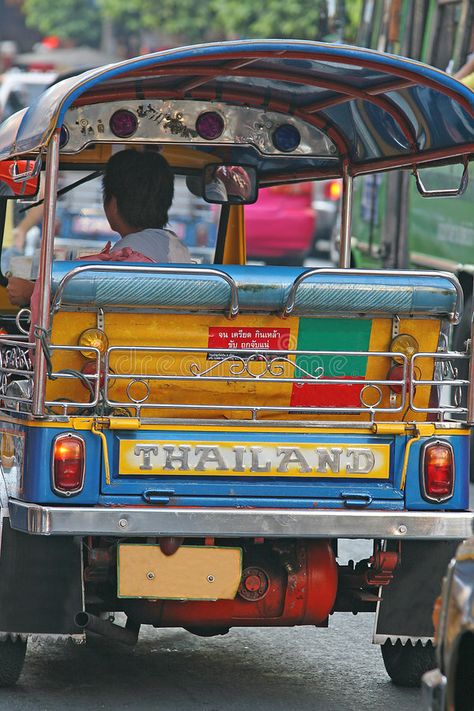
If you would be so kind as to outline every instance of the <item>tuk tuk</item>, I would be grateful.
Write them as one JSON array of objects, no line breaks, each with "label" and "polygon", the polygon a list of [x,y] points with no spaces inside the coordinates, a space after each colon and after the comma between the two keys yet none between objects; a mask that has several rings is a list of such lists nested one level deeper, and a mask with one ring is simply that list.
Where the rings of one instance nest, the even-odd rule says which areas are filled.
[{"label": "tuk tuk", "polygon": [[[474,416],[473,368],[470,341],[462,351],[451,350],[452,333],[463,314],[463,290],[450,272],[350,269],[351,189],[356,176],[402,168],[412,172],[421,193],[429,200],[429,166],[459,163],[463,179],[435,193],[454,197],[465,189],[474,148],[474,94],[444,73],[411,60],[352,47],[300,41],[267,40],[208,44],[164,51],[96,69],[62,81],[0,127],[0,165],[10,177],[10,196],[24,198],[44,183],[44,209],[35,307],[15,313],[2,295],[2,334],[0,338],[0,491],[1,513],[0,592],[0,685],[14,684],[21,672],[28,636],[67,636],[81,643],[90,632],[134,645],[141,624],[183,628],[202,637],[223,634],[235,626],[327,626],[332,613],[376,611],[374,642],[381,645],[386,669],[396,684],[417,685],[424,670],[434,667],[432,609],[447,564],[459,542],[469,535],[469,438]],[[210,203],[221,204],[213,264],[174,264],[53,260],[58,170],[102,171],[112,153],[122,148],[158,149],[178,176],[185,176]],[[259,188],[338,178],[343,182],[340,258],[337,269],[245,264],[245,208],[257,199]],[[366,539],[374,543],[371,557],[344,565],[337,556],[340,539]],[[126,613],[125,627],[110,620],[114,612]],[[226,184],[219,196],[210,186],[216,179]],[[459,377],[460,363],[468,363],[469,378]]]}]

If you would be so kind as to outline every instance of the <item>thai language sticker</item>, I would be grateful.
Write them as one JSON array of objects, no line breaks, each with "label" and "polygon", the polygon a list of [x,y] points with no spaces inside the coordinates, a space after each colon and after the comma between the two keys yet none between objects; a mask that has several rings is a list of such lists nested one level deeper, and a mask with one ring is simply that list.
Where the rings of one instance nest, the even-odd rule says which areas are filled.
[{"label": "thai language sticker", "polygon": [[[290,328],[282,328],[264,327],[260,328],[252,327],[247,327],[220,326],[216,327],[209,327],[208,344],[208,348],[217,349],[234,349],[241,352],[234,355],[241,356],[250,351],[257,351],[288,350],[290,342]],[[225,358],[229,359],[229,354],[216,352],[208,354],[208,360],[221,360]]]}]

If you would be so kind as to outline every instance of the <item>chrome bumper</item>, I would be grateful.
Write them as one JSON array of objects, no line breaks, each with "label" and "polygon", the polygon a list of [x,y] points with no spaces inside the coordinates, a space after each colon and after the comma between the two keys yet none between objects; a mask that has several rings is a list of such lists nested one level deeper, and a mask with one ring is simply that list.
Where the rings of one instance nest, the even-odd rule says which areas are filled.
[{"label": "chrome bumper", "polygon": [[75,535],[152,536],[216,537],[235,538],[242,537],[392,539],[465,539],[472,534],[473,512],[456,512],[450,513],[336,510],[288,509],[187,508],[105,507],[44,506],[10,499],[9,504],[10,524],[14,529],[35,535]]},{"label": "chrome bumper", "polygon": [[423,696],[422,703],[422,711],[445,711],[446,707],[446,678],[439,669],[435,669],[426,673],[425,673],[422,679],[422,692]]}]

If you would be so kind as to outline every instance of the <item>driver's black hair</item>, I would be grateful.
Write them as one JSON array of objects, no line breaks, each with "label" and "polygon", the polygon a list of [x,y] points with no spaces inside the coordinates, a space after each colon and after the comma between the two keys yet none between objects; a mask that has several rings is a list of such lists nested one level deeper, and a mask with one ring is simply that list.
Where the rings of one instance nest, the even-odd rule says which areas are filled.
[{"label": "driver's black hair", "polygon": [[168,163],[160,154],[151,151],[141,152],[130,149],[121,151],[113,155],[108,161],[103,178],[103,199],[105,205],[114,195],[121,216],[130,226],[142,229],[151,228],[162,228],[168,223],[168,212],[173,200],[174,180],[173,174]]}]

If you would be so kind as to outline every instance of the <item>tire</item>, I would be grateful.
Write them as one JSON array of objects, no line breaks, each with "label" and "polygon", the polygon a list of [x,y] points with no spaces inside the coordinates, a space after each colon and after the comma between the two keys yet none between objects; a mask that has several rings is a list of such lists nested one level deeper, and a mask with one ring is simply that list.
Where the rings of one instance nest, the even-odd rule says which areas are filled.
[{"label": "tire", "polygon": [[10,687],[15,685],[19,678],[22,671],[27,647],[27,641],[22,641],[19,637],[14,641],[9,638],[0,642],[0,688]]},{"label": "tire", "polygon": [[403,646],[399,640],[393,645],[389,640],[382,645],[381,650],[385,668],[393,683],[398,686],[405,687],[419,687],[424,673],[436,667],[435,651],[431,642],[429,642],[424,647],[420,641],[414,645],[410,642]]}]

